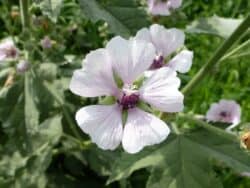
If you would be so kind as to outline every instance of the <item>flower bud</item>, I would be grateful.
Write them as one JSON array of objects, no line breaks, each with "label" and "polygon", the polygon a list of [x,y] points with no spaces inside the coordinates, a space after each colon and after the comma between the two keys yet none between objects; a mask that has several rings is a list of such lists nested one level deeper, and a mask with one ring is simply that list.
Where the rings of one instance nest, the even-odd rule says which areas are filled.
[{"label": "flower bud", "polygon": [[166,16],[170,15],[173,10],[176,9],[181,6],[182,2],[182,0],[148,0],[148,6],[149,12],[153,15],[159,15]]},{"label": "flower bud", "polygon": [[250,149],[250,131],[245,133],[241,136],[241,141],[243,145],[243,147],[247,148],[245,149]]},{"label": "flower bud", "polygon": [[20,12],[19,7],[15,6],[12,6],[11,8],[10,17],[13,19],[18,19],[16,18],[20,17]]},{"label": "flower bud", "polygon": [[47,36],[45,36],[41,41],[41,46],[45,49],[50,49],[52,47],[52,43],[51,39]]},{"label": "flower bud", "polygon": [[22,73],[26,72],[29,68],[30,67],[30,63],[26,60],[20,60],[16,67],[16,69],[18,73]]}]

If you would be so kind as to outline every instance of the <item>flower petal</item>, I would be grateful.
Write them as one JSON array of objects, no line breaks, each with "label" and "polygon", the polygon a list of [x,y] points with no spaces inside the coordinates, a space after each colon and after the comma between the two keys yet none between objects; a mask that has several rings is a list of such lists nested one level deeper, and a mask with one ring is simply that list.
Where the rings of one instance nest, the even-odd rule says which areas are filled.
[{"label": "flower petal", "polygon": [[171,8],[174,8],[175,9],[181,6],[182,2],[182,0],[169,0]]},{"label": "flower petal", "polygon": [[104,49],[99,49],[94,51],[93,51],[89,54],[86,57],[84,61],[83,69],[77,70],[74,72],[70,85],[70,90],[74,93],[81,96],[86,97],[94,97],[106,95],[116,95],[118,90],[114,80],[113,75],[111,63],[108,55],[106,50]]},{"label": "flower petal", "polygon": [[183,95],[178,89],[180,85],[180,81],[178,77],[176,76],[176,72],[167,67],[164,67],[159,69],[155,71],[154,72],[151,77],[148,78],[140,89],[140,98],[154,107],[161,111],[168,112],[178,112],[182,110],[184,106],[183,103],[184,96]]},{"label": "flower petal", "polygon": [[159,53],[165,57],[166,57],[175,51],[179,48],[184,45],[185,36],[183,32],[183,31],[174,28],[170,29],[167,29],[162,26],[158,25],[159,24],[155,24],[150,27],[150,31],[152,39],[158,53]]},{"label": "flower petal", "polygon": [[105,150],[113,150],[118,147],[121,141],[123,133],[122,122],[121,112],[118,106],[116,105],[104,106],[106,105],[91,105],[93,106],[88,106],[80,109],[76,114],[76,120],[81,129],[86,133],[90,135],[92,142],[96,143],[99,147]]},{"label": "flower petal", "polygon": [[[213,103],[209,109],[206,114],[206,119],[209,121],[214,122],[218,122],[231,123],[234,125],[237,125],[240,121],[241,113],[241,109],[239,104],[232,100],[226,100],[222,99],[217,103]],[[230,129],[234,127],[235,126],[230,126],[230,127],[226,129]],[[225,117],[221,115],[223,112],[225,115]]]},{"label": "flower petal", "polygon": [[172,59],[170,61],[167,65],[168,66],[174,70],[177,71],[181,73],[185,73],[189,71],[192,65],[193,56],[193,52],[188,50],[183,50]]},{"label": "flower petal", "polygon": [[143,72],[149,68],[152,63],[155,56],[155,50],[152,44],[146,42],[133,39],[129,40],[126,40],[120,37],[115,37],[107,44],[107,48],[110,54],[110,56],[112,60],[113,66],[116,72],[121,78],[125,84],[132,84]]},{"label": "flower petal", "polygon": [[124,130],[124,132],[122,141],[123,149],[129,153],[136,153],[143,149],[146,146],[157,144],[163,141],[169,135],[170,131],[168,127],[164,122],[153,115],[136,108],[129,110],[128,115],[127,121]]},{"label": "flower petal", "polygon": [[150,29],[144,28],[140,29],[136,34],[135,39],[138,40],[142,40],[147,42],[151,42],[152,43],[153,42],[151,36],[151,34],[149,30]]},{"label": "flower petal", "polygon": [[1,52],[0,50],[0,63],[6,59],[6,54]]},{"label": "flower petal", "polygon": [[14,47],[15,47],[15,45],[12,39],[10,38],[5,38],[7,39],[3,39],[0,44],[0,50],[4,49],[8,49]]},{"label": "flower petal", "polygon": [[148,9],[149,9],[148,11],[153,15],[161,15],[165,16],[170,15],[169,7],[168,6],[167,1],[165,2],[157,0],[148,0]]}]

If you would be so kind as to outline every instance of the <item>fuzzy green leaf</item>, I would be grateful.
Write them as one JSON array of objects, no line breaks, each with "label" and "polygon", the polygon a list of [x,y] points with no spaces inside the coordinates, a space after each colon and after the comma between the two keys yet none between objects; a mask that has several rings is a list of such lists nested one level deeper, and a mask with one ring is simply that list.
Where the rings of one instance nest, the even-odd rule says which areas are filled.
[{"label": "fuzzy green leaf", "polygon": [[115,164],[108,183],[128,177],[134,171],[145,167],[154,166],[153,171],[148,183],[148,187],[160,187],[164,186],[181,188],[186,187],[202,188],[217,185],[217,187],[221,187],[221,185],[216,178],[212,169],[211,159],[222,163],[221,164],[230,167],[237,172],[250,171],[249,155],[241,149],[239,144],[236,140],[218,135],[206,130],[201,129],[184,135],[173,135],[160,145],[155,148],[149,148],[136,155],[132,155],[124,154]]},{"label": "fuzzy green leaf", "polygon": [[242,21],[242,19],[238,19],[226,18],[219,17],[215,15],[216,16],[214,16],[207,18],[200,18],[200,19],[193,22],[189,25],[187,26],[186,31],[190,33],[210,34],[219,36],[223,38],[228,38],[233,32],[240,24]]},{"label": "fuzzy green leaf", "polygon": [[139,29],[148,25],[148,23],[146,19],[146,14],[143,10],[139,9],[134,0],[116,0],[104,2],[105,1],[89,0],[79,0],[82,10],[87,17],[91,20],[95,22],[101,20],[103,20],[107,22],[110,28],[111,32],[125,37],[129,37],[132,33],[133,34]]},{"label": "fuzzy green leaf", "polygon": [[43,14],[48,16],[54,23],[56,23],[59,15],[60,14],[63,3],[63,0],[43,0],[45,1],[41,1],[40,6]]}]

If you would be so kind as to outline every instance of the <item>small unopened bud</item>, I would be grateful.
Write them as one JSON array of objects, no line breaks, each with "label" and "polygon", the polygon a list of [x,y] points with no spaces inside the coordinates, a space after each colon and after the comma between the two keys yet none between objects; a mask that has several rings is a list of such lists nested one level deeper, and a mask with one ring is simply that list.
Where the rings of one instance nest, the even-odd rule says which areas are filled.
[{"label": "small unopened bud", "polygon": [[30,67],[30,63],[28,61],[24,60],[20,60],[16,67],[16,69],[18,73],[22,73],[26,72],[29,68]]},{"label": "small unopened bud", "polygon": [[241,136],[241,141],[243,145],[243,147],[247,148],[245,149],[250,149],[250,131],[245,133]]},{"label": "small unopened bud", "polygon": [[47,36],[45,36],[41,41],[41,46],[45,49],[50,49],[52,47],[52,43],[51,39]]},{"label": "small unopened bud", "polygon": [[18,7],[14,7],[16,6],[12,7],[10,15],[12,19],[15,19],[19,17],[20,15]]}]

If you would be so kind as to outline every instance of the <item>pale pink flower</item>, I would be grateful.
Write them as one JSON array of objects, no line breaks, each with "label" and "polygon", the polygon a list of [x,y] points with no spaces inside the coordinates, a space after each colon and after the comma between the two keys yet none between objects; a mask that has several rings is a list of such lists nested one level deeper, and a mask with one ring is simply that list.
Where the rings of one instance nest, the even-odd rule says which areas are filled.
[{"label": "pale pink flower", "polygon": [[165,64],[165,59],[178,50],[179,48],[184,46],[185,35],[182,31],[174,28],[170,29],[167,29],[162,26],[157,24],[153,24],[149,29],[145,28],[142,29],[137,32],[136,37],[135,35],[136,40],[143,40],[149,42],[150,42],[155,46],[157,55],[156,56],[150,68],[152,70],[167,66],[178,72],[183,73],[185,73],[189,71],[192,65],[193,56],[193,52],[188,50],[183,50],[176,55]]},{"label": "pale pink flower", "polygon": [[[138,108],[137,105],[139,101],[143,101],[149,104],[153,107],[165,112],[180,112],[183,108],[183,96],[179,91],[180,81],[176,75],[176,72],[167,67],[158,70],[154,72],[151,77],[144,81],[141,87],[134,83],[150,66],[155,56],[155,50],[153,45],[144,41],[130,40],[126,40],[120,37],[114,37],[107,45],[105,49],[98,49],[88,54],[83,62],[83,68],[74,72],[70,85],[71,92],[84,97],[114,96],[117,102],[112,105],[93,105],[81,108],[76,114],[76,120],[81,129],[86,133],[90,135],[92,141],[105,150],[113,150],[118,147],[121,142],[124,149],[129,153],[136,153],[143,149],[144,147],[162,142],[168,135],[170,130],[164,122],[155,116]],[[115,74],[121,78],[123,84],[122,88],[118,88],[113,76]],[[128,115],[124,127],[122,120],[122,112],[127,111]]]},{"label": "pale pink flower", "polygon": [[18,73],[25,73],[30,67],[30,63],[26,60],[20,60],[18,64],[16,65],[16,69]]},{"label": "pale pink flower", "polygon": [[182,3],[182,0],[148,0],[148,9],[151,14],[156,15],[160,15],[165,16],[170,15],[172,10],[180,7]]},{"label": "pale pink flower", "polygon": [[0,62],[3,61],[7,60],[16,59],[18,56],[19,52],[14,43],[12,39],[8,38],[6,39],[4,39],[0,44]]},{"label": "pale pink flower", "polygon": [[41,41],[41,46],[45,49],[50,49],[52,46],[52,41],[49,36],[45,36]]},{"label": "pale pink flower", "polygon": [[226,129],[229,130],[236,126],[236,125],[240,123],[241,111],[240,105],[235,102],[236,101],[230,100],[226,100],[222,99],[217,103],[213,103],[209,109],[206,114],[206,117],[207,121],[212,122],[217,122],[228,123],[233,124]]}]

